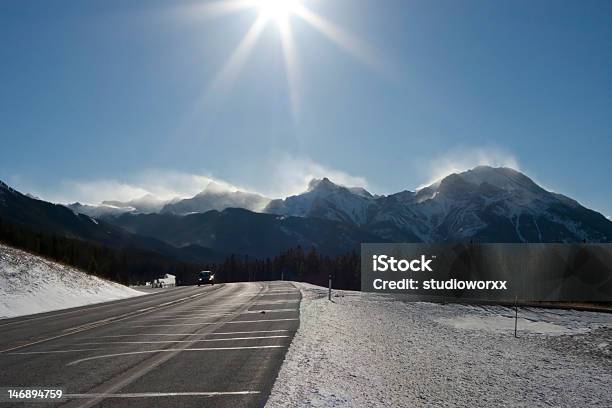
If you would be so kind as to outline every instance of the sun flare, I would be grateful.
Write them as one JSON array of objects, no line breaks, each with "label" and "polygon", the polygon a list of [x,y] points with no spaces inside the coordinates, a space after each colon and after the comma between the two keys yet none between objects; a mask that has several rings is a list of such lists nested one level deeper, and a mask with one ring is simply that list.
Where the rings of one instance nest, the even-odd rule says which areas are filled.
[{"label": "sun flare", "polygon": [[201,16],[217,17],[243,10],[254,10],[257,16],[237,46],[212,82],[211,89],[215,91],[227,89],[235,80],[248,58],[252,54],[259,37],[271,23],[277,26],[285,61],[290,103],[294,116],[298,117],[302,84],[299,65],[300,61],[292,27],[292,17],[302,21],[322,34],[346,53],[371,66],[377,66],[376,59],[369,46],[329,20],[309,9],[307,0],[203,0],[199,7],[190,9],[190,14]]},{"label": "sun flare", "polygon": [[300,4],[300,0],[255,0],[255,4],[259,11],[261,16],[268,20],[274,21],[280,24],[284,22],[290,15],[295,13],[299,8]]}]

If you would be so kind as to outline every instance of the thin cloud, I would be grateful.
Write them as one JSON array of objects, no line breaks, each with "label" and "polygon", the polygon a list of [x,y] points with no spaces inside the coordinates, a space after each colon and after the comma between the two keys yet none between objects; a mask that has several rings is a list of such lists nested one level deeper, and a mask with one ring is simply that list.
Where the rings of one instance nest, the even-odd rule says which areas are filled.
[{"label": "thin cloud", "polygon": [[188,173],[169,170],[146,170],[126,180],[110,179],[66,180],[62,181],[57,189],[51,192],[43,192],[37,191],[37,195],[54,202],[65,203],[78,202],[90,204],[98,204],[106,200],[127,201],[145,196],[150,195],[162,200],[191,197],[204,190],[210,183],[214,183],[216,189],[224,189],[228,191],[250,191],[213,177],[209,175]]},{"label": "thin cloud", "polygon": [[438,181],[451,174],[466,171],[477,166],[485,165],[495,167],[508,167],[516,170],[520,170],[519,163],[515,156],[501,149],[493,148],[457,148],[446,153],[430,161],[426,171],[427,182],[424,183],[416,189],[420,189]]},{"label": "thin cloud", "polygon": [[150,195],[157,199],[166,201],[171,199],[192,197],[208,188],[213,188],[217,191],[239,191],[257,193],[272,198],[283,198],[306,191],[311,180],[327,177],[337,184],[348,186],[368,187],[365,177],[354,176],[318,163],[307,157],[298,157],[282,153],[269,162],[265,179],[269,181],[255,189],[235,184],[204,173],[192,173],[163,169],[149,169],[124,178],[71,179],[60,181],[58,185],[38,188],[31,184],[17,183],[24,192],[30,192],[48,201],[67,204],[75,202],[96,205],[104,201],[128,201]]},{"label": "thin cloud", "polygon": [[348,186],[368,187],[368,182],[364,177],[352,175],[340,170],[334,169],[316,162],[309,158],[305,157],[297,157],[292,155],[284,154],[277,161],[274,170],[274,174],[275,186],[271,188],[269,192],[271,197],[285,197],[301,193],[307,190],[309,182],[313,179],[320,179],[326,177],[337,184]]}]

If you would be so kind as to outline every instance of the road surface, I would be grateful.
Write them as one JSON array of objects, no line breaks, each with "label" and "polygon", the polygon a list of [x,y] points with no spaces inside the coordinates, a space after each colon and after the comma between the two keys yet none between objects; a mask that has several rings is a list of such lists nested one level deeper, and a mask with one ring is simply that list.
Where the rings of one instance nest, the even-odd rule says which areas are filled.
[{"label": "road surface", "polygon": [[258,407],[264,405],[293,336],[299,325],[300,292],[288,282],[227,283],[204,287],[179,287],[144,296],[112,302],[17,318],[0,320],[0,387],[19,389],[27,387],[63,388],[66,398],[52,403],[0,402],[0,406],[125,407]]}]

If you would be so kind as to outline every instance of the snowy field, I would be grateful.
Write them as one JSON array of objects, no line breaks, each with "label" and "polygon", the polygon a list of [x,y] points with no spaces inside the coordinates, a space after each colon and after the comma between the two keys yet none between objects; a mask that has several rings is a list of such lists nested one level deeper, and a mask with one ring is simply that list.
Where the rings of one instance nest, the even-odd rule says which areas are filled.
[{"label": "snowy field", "polygon": [[0,244],[0,318],[11,317],[66,308],[142,295],[143,293],[121,285],[89,275],[83,272],[7,246]]},{"label": "snowy field", "polygon": [[514,311],[508,308],[399,302],[388,296],[345,291],[337,293],[332,304],[326,299],[326,290],[315,286],[296,283],[303,293],[300,328],[291,345],[268,402],[268,407],[298,406],[303,407],[524,407],[612,407],[612,314],[530,308],[519,308],[519,339],[514,338]]}]

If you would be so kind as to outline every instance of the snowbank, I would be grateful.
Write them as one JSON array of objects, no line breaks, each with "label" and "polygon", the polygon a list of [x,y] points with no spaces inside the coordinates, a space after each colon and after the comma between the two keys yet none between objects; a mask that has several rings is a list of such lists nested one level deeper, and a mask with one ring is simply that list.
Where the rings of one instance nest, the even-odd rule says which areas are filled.
[{"label": "snowbank", "polygon": [[307,284],[296,284],[303,292],[300,327],[290,347],[268,402],[269,407],[295,406],[300,407],[416,407],[429,406],[476,407],[509,406],[612,407],[612,382],[612,314],[523,308],[519,310],[519,339],[514,339],[514,311],[507,308],[399,302],[392,297],[346,291],[329,303],[324,289]]},{"label": "snowbank", "polygon": [[0,244],[0,317],[5,318],[66,308],[142,295],[143,293],[119,284],[101,279],[87,274],[79,270],[56,263],[20,250]]}]

